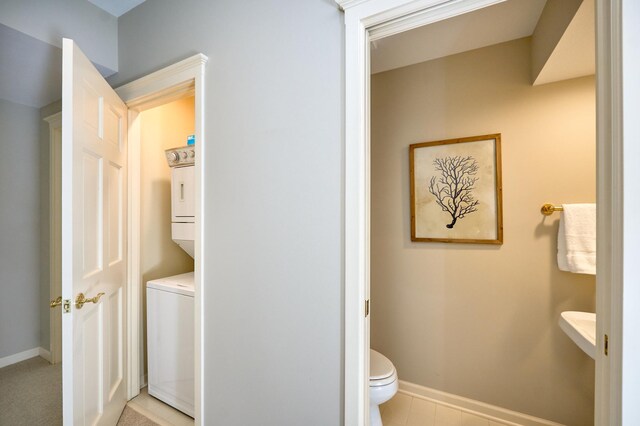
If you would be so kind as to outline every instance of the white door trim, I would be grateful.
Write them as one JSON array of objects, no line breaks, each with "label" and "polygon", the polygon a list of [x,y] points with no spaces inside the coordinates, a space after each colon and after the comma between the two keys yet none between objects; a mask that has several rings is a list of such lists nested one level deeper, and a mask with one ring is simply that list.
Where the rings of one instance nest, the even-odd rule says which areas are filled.
[{"label": "white door trim", "polygon": [[[202,54],[198,54],[115,89],[129,108],[129,203],[129,285],[127,289],[127,298],[130,302],[127,307],[127,359],[128,399],[132,398],[139,393],[141,381],[140,360],[141,351],[139,329],[141,322],[141,292],[142,286],[140,274],[140,178],[139,167],[130,167],[134,164],[139,165],[141,160],[140,147],[140,124],[137,118],[140,111],[172,101],[188,95],[193,95],[195,100],[195,130],[197,158],[195,166],[196,182],[196,217],[201,218],[206,217],[205,205],[200,198],[205,191],[206,171],[204,154],[206,149],[204,121],[205,103],[204,73],[208,58]],[[201,379],[202,323],[202,283],[208,275],[205,264],[200,260],[205,252],[203,220],[197,220],[195,239],[195,325],[195,416],[196,424],[204,423],[201,400],[203,383]]]},{"label": "white door trim", "polygon": [[[598,0],[596,4],[597,46],[598,211],[597,315],[596,402],[596,425],[631,425],[640,423],[640,406],[637,401],[640,390],[640,367],[636,361],[640,356],[640,290],[640,264],[638,260],[640,253],[640,204],[637,197],[640,192],[640,172],[638,165],[640,158],[640,123],[637,118],[640,111],[640,85],[637,78],[640,72],[640,54],[635,47],[640,43],[640,4],[634,0]],[[606,333],[609,337],[609,356],[604,355],[603,340]]]},{"label": "white door trim", "polygon": [[[626,425],[640,424],[640,366],[638,362],[640,358],[640,264],[640,201],[638,196],[640,192],[640,127],[640,81],[638,77],[640,73],[640,2],[632,0],[607,1],[612,4],[612,18],[611,28],[620,34],[619,38],[613,37],[612,51],[620,55],[612,58],[609,62],[612,68],[619,66],[619,74],[610,80],[618,89],[612,91],[613,105],[619,104],[621,108],[612,107],[608,112],[616,111],[621,112],[621,117],[612,115],[610,122],[622,126],[613,130],[619,137],[611,141],[620,152],[620,157],[612,157],[623,161],[616,166],[623,171],[622,181],[614,180],[611,187],[612,193],[622,195],[620,205],[623,209],[618,217],[614,216],[611,222],[617,222],[621,216],[624,221],[618,234],[614,234],[613,244],[622,244],[622,259],[619,264],[614,264],[612,270],[619,271],[618,281],[614,281],[611,293],[612,335],[620,339],[621,351],[612,354],[612,361],[620,366],[620,375],[613,378],[611,384],[620,388],[621,424]],[[622,306],[622,311],[614,311],[615,306]],[[609,145],[608,140],[603,139],[601,143]]]},{"label": "white door trim", "polygon": [[[62,125],[62,113],[58,112],[43,119],[49,124],[49,261],[49,290],[50,300],[62,295],[61,282],[61,236],[60,205],[61,201],[60,162],[61,155]],[[62,342],[61,338],[62,316],[62,306],[49,310],[49,336],[50,340],[49,351],[51,364],[56,364],[62,361]]]},{"label": "white door trim", "polygon": [[[633,134],[635,140],[640,139],[640,120],[627,119],[628,129],[622,125],[622,16],[620,3],[624,3],[627,36],[635,42],[640,42],[637,14],[630,14],[629,10],[639,11],[633,0],[597,0],[598,92],[598,282],[597,286],[598,342],[596,393],[596,425],[618,424],[623,408],[621,403],[627,394],[627,400],[640,392],[640,367],[633,367],[634,380],[626,379],[622,388],[622,323],[632,320],[634,324],[640,323],[640,314],[622,313],[624,276],[628,289],[640,277],[639,262],[633,262],[630,255],[624,256],[630,261],[623,263],[623,254],[633,247],[639,253],[640,229],[625,227],[627,242],[623,247],[623,219],[640,216],[640,204],[631,195],[640,193],[640,167],[629,167],[623,176],[623,130]],[[345,12],[345,295],[345,373],[345,425],[368,425],[368,351],[369,337],[368,320],[364,316],[364,301],[369,295],[369,153],[370,149],[369,128],[369,41],[377,39],[501,2],[493,0],[335,0]],[[624,339],[632,337],[634,345],[624,345],[624,355],[627,360],[638,359],[640,344],[640,327],[626,327]],[[626,84],[640,72],[640,53],[625,52],[625,71],[633,69],[627,76]],[[640,419],[640,405],[629,403],[624,408],[624,419]],[[624,306],[640,306],[640,290],[635,289],[631,301],[628,292]],[[605,332],[610,338],[610,355],[606,358],[602,353]],[[638,95],[624,107],[633,106],[636,113],[640,110]],[[623,194],[628,194],[627,199],[636,201],[632,206],[627,205],[623,215]]]},{"label": "white door trim", "polygon": [[[620,425],[621,406],[621,363],[620,357],[622,345],[621,324],[622,319],[621,290],[622,253],[623,221],[621,216],[623,209],[622,200],[622,192],[618,189],[623,180],[622,170],[621,107],[621,43],[619,31],[614,31],[614,27],[620,29],[620,16],[619,3],[611,3],[599,1],[596,3],[597,107],[597,272],[596,283],[597,295],[596,300],[597,326],[595,425]],[[605,334],[609,336],[609,357],[603,354],[602,339]],[[610,140],[610,145],[603,142]],[[607,310],[610,315],[603,315]]]}]

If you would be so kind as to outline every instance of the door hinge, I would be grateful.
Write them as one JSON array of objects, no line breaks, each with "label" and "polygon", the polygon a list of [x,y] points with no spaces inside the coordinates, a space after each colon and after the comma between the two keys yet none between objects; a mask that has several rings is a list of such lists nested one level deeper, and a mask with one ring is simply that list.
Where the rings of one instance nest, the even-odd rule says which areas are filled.
[{"label": "door hinge", "polygon": [[70,299],[65,299],[63,302],[63,313],[69,313],[70,311],[71,302]]},{"label": "door hinge", "polygon": [[366,300],[365,301],[365,319],[369,314],[369,299],[368,299]]},{"label": "door hinge", "polygon": [[604,352],[605,356],[608,356],[608,353],[609,339],[607,334],[605,334],[604,337]]}]

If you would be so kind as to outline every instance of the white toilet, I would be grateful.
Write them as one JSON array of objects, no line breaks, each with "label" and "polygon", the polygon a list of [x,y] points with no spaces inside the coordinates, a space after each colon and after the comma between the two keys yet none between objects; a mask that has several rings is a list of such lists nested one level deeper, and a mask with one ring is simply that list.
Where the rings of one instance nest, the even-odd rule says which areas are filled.
[{"label": "white toilet", "polygon": [[369,384],[370,400],[370,426],[382,426],[382,421],[379,408],[379,405],[391,399],[396,393],[398,389],[398,379],[396,369],[389,359],[375,350],[370,349],[370,380]]}]

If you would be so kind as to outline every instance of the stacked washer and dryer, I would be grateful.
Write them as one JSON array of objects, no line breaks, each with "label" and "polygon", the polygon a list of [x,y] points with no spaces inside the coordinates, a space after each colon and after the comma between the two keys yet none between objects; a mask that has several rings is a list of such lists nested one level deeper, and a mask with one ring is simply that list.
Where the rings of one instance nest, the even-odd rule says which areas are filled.
[{"label": "stacked washer and dryer", "polygon": [[[146,286],[147,300],[147,345],[148,367],[148,393],[192,417],[194,416],[194,290],[194,272],[189,272],[179,275],[148,281]],[[193,258],[194,256],[195,214],[195,179],[194,172],[195,150],[194,145],[166,150],[166,156],[171,172],[171,193],[172,239]]]}]

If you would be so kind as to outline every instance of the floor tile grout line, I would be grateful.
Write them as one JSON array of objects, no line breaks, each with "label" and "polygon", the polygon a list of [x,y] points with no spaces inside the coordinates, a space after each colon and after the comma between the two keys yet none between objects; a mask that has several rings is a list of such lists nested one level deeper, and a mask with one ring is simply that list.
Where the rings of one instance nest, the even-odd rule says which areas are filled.
[{"label": "floor tile grout line", "polygon": [[409,405],[409,409],[406,417],[404,422],[404,426],[405,426],[408,424],[410,415],[411,415],[412,410],[414,401],[414,398],[412,397]]}]

